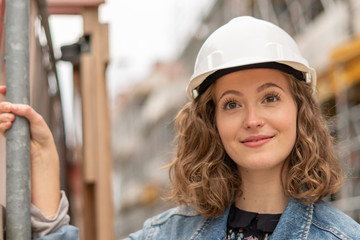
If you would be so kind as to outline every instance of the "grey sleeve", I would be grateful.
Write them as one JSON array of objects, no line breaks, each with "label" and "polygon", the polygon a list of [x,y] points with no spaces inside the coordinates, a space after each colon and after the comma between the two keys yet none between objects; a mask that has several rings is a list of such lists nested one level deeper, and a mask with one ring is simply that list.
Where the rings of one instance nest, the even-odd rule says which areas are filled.
[{"label": "grey sleeve", "polygon": [[56,215],[52,218],[50,219],[44,216],[38,208],[32,204],[31,207],[31,218],[32,234],[32,238],[38,238],[46,235],[50,233],[54,232],[62,226],[65,225],[69,224],[70,218],[68,214],[69,204],[69,203],[64,191],[61,191],[61,198],[59,206]]}]

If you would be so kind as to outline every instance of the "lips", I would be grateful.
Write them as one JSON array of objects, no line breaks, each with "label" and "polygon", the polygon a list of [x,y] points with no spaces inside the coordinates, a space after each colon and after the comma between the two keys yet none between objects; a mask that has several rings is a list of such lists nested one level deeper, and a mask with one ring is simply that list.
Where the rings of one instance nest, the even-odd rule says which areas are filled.
[{"label": "lips", "polygon": [[259,135],[255,136],[251,136],[241,141],[245,146],[250,147],[258,147],[263,145],[270,141],[274,136],[262,135]]}]

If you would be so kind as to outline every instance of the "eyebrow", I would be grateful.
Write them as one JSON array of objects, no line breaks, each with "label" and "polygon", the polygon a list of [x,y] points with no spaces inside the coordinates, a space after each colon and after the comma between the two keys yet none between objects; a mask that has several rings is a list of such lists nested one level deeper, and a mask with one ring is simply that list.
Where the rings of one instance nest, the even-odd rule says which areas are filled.
[{"label": "eyebrow", "polygon": [[[276,87],[282,90],[283,91],[284,91],[283,88],[282,88],[276,84],[271,82],[267,82],[269,83],[266,83],[262,85],[257,88],[257,92],[259,92],[263,91],[268,88],[272,87]],[[236,90],[228,90],[224,92],[220,97],[218,101],[219,102],[222,98],[224,96],[228,94],[232,94],[240,96],[244,95],[243,94],[243,93]]]},{"label": "eyebrow", "polygon": [[282,90],[283,91],[285,90],[276,84],[271,82],[267,82],[269,83],[266,83],[262,85],[257,88],[257,92],[260,92],[268,88],[272,87],[276,87]]},{"label": "eyebrow", "polygon": [[236,90],[228,90],[224,92],[219,98],[218,103],[225,95],[229,94],[232,94],[240,96],[244,95],[242,93]]}]

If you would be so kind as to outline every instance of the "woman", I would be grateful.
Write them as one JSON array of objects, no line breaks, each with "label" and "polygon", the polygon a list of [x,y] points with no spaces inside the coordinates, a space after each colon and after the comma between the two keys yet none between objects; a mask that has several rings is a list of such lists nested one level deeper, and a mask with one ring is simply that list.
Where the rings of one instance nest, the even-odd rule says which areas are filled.
[{"label": "woman", "polygon": [[[354,220],[322,201],[324,197],[336,192],[341,187],[342,177],[340,164],[335,155],[330,138],[313,95],[316,78],[315,72],[302,57],[293,39],[282,30],[270,23],[249,17],[240,17],[234,19],[216,31],[208,38],[199,52],[195,66],[195,73],[191,79],[187,89],[190,100],[179,113],[176,120],[178,146],[176,159],[169,165],[170,177],[173,187],[169,199],[177,200],[180,206],[170,210],[146,221],[142,230],[130,235],[128,239],[360,239],[360,227]],[[40,150],[45,153],[51,151],[52,159],[58,156],[52,149],[53,143],[45,124],[31,108],[7,103],[0,103],[0,130],[3,134],[9,128],[14,117],[10,112],[28,117],[30,121],[33,141],[44,141]],[[54,239],[54,232],[40,239]],[[53,194],[46,202],[58,202]],[[16,107],[27,109],[28,113],[19,111]],[[47,211],[45,206],[36,206],[42,211]],[[50,216],[54,211],[63,212],[51,207]],[[71,228],[65,225],[59,230]],[[60,191],[56,184],[56,192]]]},{"label": "woman", "polygon": [[214,32],[205,42],[199,52],[195,66],[195,70],[187,89],[190,102],[181,110],[176,119],[177,138],[178,142],[177,156],[170,165],[170,179],[173,186],[170,198],[178,201],[181,205],[146,221],[142,230],[130,235],[128,239],[360,239],[360,226],[348,216],[320,200],[339,190],[343,178],[339,160],[336,157],[329,134],[323,120],[313,92],[316,84],[316,74],[301,55],[295,42],[288,34],[273,24],[249,17],[238,17]]}]

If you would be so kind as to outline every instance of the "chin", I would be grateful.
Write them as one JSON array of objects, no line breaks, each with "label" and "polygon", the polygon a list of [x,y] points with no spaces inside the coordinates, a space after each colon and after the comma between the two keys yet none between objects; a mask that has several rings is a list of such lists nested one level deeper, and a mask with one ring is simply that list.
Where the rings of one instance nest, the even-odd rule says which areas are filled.
[{"label": "chin", "polygon": [[285,161],[285,159],[280,161],[265,159],[260,159],[258,157],[256,161],[246,161],[248,162],[244,164],[244,162],[243,161],[239,162],[235,161],[239,168],[239,169],[243,169],[249,171],[262,171],[266,170],[273,171],[280,170],[282,167]]}]

